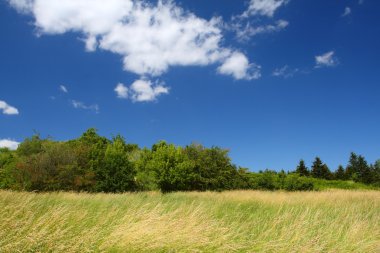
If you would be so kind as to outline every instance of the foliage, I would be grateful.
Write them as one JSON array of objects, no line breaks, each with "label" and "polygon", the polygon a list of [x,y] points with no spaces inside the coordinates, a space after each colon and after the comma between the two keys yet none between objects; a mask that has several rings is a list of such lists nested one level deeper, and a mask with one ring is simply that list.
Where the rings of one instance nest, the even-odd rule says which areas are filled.
[{"label": "foliage", "polygon": [[377,179],[377,173],[375,167],[371,166],[370,167],[364,157],[360,155],[358,156],[354,153],[352,152],[350,156],[349,163],[346,169],[346,178],[359,182],[369,184],[378,182]]},{"label": "foliage", "polygon": [[35,134],[30,138],[26,138],[19,146],[17,150],[18,155],[23,156],[32,156],[30,155],[41,153],[43,150],[43,146],[44,140],[41,139],[39,134]]},{"label": "foliage", "polygon": [[112,140],[112,143],[108,143],[104,156],[104,159],[101,163],[101,169],[97,170],[98,174],[97,175],[98,180],[97,182],[96,189],[99,191],[112,192],[119,192],[132,191],[136,189],[135,178],[135,171],[132,162],[128,158],[128,152],[127,154],[128,147],[125,142],[124,138],[119,135]]},{"label": "foliage", "polygon": [[[105,192],[148,191],[159,190],[163,192],[184,191],[217,191],[241,189],[300,191],[306,191],[329,188],[373,188],[380,187],[380,160],[373,165],[369,165],[363,156],[352,153],[346,170],[341,166],[332,174],[326,164],[317,156],[310,170],[306,167],[304,160],[300,160],[299,164],[294,172],[267,170],[255,173],[246,168],[238,167],[232,163],[228,150],[217,147],[208,148],[195,143],[182,147],[162,141],[155,143],[151,149],[146,148],[140,149],[137,144],[127,143],[123,137],[118,135],[110,140],[98,134],[96,129],[90,128],[77,139],[66,141],[55,141],[50,138],[43,139],[38,134],[25,139],[16,151],[11,151],[7,149],[0,149],[0,188],[7,189],[33,191],[72,191]],[[339,180],[352,180],[349,182]]]},{"label": "foliage", "polygon": [[309,178],[301,177],[295,174],[290,174],[285,178],[283,189],[289,191],[308,191],[315,190],[315,187],[313,181]]},{"label": "foliage", "polygon": [[311,173],[312,177],[322,179],[331,179],[332,176],[330,171],[327,165],[323,163],[319,157],[316,157],[311,168]]},{"label": "foliage", "polygon": [[333,177],[335,178],[333,179],[340,180],[345,180],[347,179],[346,176],[344,168],[342,165],[339,165],[337,170],[335,172]]},{"label": "foliage", "polygon": [[309,170],[308,169],[305,164],[304,160],[300,160],[299,164],[296,169],[296,173],[300,175],[301,176],[309,176],[310,174]]},{"label": "foliage", "polygon": [[13,168],[15,167],[16,163],[16,158],[15,153],[10,150],[6,148],[0,148],[0,189],[12,189],[15,184],[15,179],[13,173]]},{"label": "foliage", "polygon": [[311,178],[312,181],[316,190],[338,189],[353,190],[380,190],[380,186],[377,186],[373,184],[370,185],[356,182],[352,181],[334,180],[328,180]]}]

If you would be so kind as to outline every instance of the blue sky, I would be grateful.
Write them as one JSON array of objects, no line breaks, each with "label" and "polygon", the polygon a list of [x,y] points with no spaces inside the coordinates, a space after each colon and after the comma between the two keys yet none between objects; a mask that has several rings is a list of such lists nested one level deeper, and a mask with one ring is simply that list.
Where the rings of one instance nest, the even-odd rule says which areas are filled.
[{"label": "blue sky", "polygon": [[339,164],[345,165],[351,150],[363,155],[371,162],[380,158],[380,98],[380,18],[380,2],[376,0],[305,1],[301,0],[210,0],[206,1],[178,0],[169,2],[118,0],[103,1],[99,0],[0,0],[0,146],[14,147],[35,131],[58,140],[76,138],[89,127],[97,128],[100,134],[110,137],[120,132],[128,141],[147,147],[162,139],[180,145],[196,142],[209,146],[215,145],[231,149],[232,162],[256,170],[268,168],[292,170],[302,157],[309,166],[317,154],[334,170]]}]

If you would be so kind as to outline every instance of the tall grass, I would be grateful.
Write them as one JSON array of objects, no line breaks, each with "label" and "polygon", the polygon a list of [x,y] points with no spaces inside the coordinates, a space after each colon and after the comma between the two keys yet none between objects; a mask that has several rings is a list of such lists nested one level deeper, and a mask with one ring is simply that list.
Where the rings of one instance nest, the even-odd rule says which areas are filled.
[{"label": "tall grass", "polygon": [[380,192],[372,191],[353,191],[335,190],[319,192],[278,192],[238,191],[218,193],[211,192],[199,193],[195,192],[164,194],[154,192],[148,193],[125,194],[45,193],[41,194],[0,191],[0,252],[380,252]]},{"label": "tall grass", "polygon": [[375,185],[370,185],[352,181],[333,180],[329,180],[312,178],[310,180],[312,181],[316,190],[340,189],[351,190],[380,190],[380,187]]}]

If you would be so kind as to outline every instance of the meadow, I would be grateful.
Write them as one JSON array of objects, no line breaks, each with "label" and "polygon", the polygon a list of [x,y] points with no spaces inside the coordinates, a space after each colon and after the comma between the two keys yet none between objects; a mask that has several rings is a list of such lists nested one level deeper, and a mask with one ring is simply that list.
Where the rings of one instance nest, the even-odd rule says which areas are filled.
[{"label": "meadow", "polygon": [[62,192],[36,193],[0,191],[0,252],[162,252],[380,252],[380,192],[367,190],[327,190],[314,192],[250,191],[202,192],[181,192],[164,194],[157,192],[150,192],[115,194],[66,193]]}]

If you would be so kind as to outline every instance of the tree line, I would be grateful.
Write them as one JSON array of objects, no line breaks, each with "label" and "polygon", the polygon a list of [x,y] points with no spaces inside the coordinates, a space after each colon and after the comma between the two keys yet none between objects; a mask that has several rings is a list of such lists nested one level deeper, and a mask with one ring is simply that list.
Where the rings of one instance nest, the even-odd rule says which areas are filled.
[{"label": "tree line", "polygon": [[352,152],[350,156],[348,164],[345,169],[341,164],[336,170],[332,172],[326,164],[318,157],[316,157],[312,165],[310,170],[306,166],[304,160],[300,160],[299,164],[294,172],[302,176],[307,177],[311,177],[319,179],[332,180],[350,180],[366,184],[380,184],[380,159],[374,164],[369,164],[366,160],[362,155],[358,155]]},{"label": "tree line", "polygon": [[66,191],[111,192],[142,191],[160,190],[164,192],[181,191],[216,191],[240,189],[286,190],[290,191],[307,190],[315,190],[315,179],[326,180],[347,180],[380,186],[380,160],[373,165],[369,165],[363,157],[352,153],[346,169],[341,166],[333,172],[317,157],[309,171],[302,159],[296,169],[290,172],[266,170],[255,173],[231,163],[228,150],[217,147],[208,148],[198,144],[192,144],[182,147],[162,141],[155,144],[150,148],[140,148],[135,144],[127,143],[120,134],[110,139],[99,135],[95,129],[90,128],[77,139],[61,142],[55,141],[50,138],[43,139],[37,134],[25,139],[14,152],[5,148],[0,149],[0,189],[6,189],[32,191]]}]

